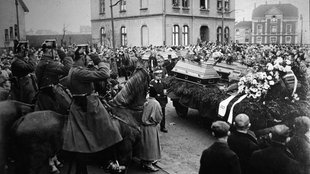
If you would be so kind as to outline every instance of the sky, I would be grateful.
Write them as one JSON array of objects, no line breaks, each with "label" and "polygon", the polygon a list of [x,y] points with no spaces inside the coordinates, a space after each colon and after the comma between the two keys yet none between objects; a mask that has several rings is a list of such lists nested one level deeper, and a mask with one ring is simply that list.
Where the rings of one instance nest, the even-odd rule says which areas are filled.
[{"label": "sky", "polygon": [[[31,29],[35,30],[42,29],[48,29],[62,33],[63,26],[65,25],[67,30],[74,32],[78,32],[80,25],[91,25],[90,20],[91,20],[90,9],[90,0],[24,0],[30,12],[26,14],[26,29],[27,31]],[[291,3],[295,5],[299,8],[300,13],[309,11],[308,4],[307,6],[309,0],[235,0],[235,10],[236,21],[251,20],[252,10],[254,9],[254,5],[256,2],[256,6],[267,3],[272,4],[281,2],[282,3]],[[136,0],[127,0],[128,4],[131,1],[138,1]],[[303,23],[306,25],[308,23]],[[307,12],[307,16],[309,15]]]}]

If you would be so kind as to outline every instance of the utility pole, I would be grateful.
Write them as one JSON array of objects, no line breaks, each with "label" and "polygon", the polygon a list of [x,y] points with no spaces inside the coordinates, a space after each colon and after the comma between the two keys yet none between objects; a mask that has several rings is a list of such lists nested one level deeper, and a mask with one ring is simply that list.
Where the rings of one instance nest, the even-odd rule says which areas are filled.
[{"label": "utility pole", "polygon": [[122,1],[124,0],[119,0],[114,4],[112,6],[112,0],[110,0],[110,6],[111,16],[111,20],[112,34],[112,43],[114,51],[115,49],[115,42],[114,27],[114,23],[113,10],[114,5],[115,6]]},{"label": "utility pole", "polygon": [[303,17],[301,13],[300,17],[301,23],[301,38],[300,43],[302,47],[303,41]]},{"label": "utility pole", "polygon": [[17,40],[20,40],[20,32],[19,27],[20,29],[19,24],[19,19],[18,4],[18,0],[15,0],[16,10],[16,14],[17,28]]},{"label": "utility pole", "polygon": [[221,31],[222,29],[221,34],[221,44],[224,45],[224,9],[225,11],[224,6],[224,1],[226,0],[222,0],[222,11],[221,9],[222,13],[222,18]]}]

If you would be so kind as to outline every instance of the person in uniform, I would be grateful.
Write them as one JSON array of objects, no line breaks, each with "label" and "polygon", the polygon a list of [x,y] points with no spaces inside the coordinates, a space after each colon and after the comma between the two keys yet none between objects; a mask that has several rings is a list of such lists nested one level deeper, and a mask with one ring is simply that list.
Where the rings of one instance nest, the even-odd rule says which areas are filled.
[{"label": "person in uniform", "polygon": [[19,43],[16,48],[17,53],[12,61],[11,67],[12,75],[12,82],[11,99],[19,101],[30,104],[32,104],[36,93],[36,83],[35,78],[33,73],[34,73],[36,66],[36,62],[35,58],[32,54],[28,54],[28,49],[26,44],[20,43]]},{"label": "person in uniform", "polygon": [[160,103],[162,110],[163,117],[160,124],[160,130],[165,133],[169,132],[168,131],[166,128],[165,117],[165,109],[168,102],[167,93],[167,85],[162,82],[163,72],[161,69],[158,69],[154,71],[154,80],[153,78],[150,82],[150,87],[153,87],[157,93],[157,94],[155,97],[156,100]]},{"label": "person in uniform", "polygon": [[[72,58],[68,56],[62,51],[58,49],[58,54],[54,48],[48,47],[46,43],[42,44],[43,55],[41,59],[36,68],[35,73],[39,90],[36,103],[35,110],[48,110],[59,111],[61,103],[56,100],[55,95],[53,90],[53,86],[58,84],[61,77],[67,76],[69,71],[72,66],[73,62]],[[59,55],[60,61],[54,60],[57,54]]]},{"label": "person in uniform", "polygon": [[203,151],[200,161],[200,165],[199,174],[241,174],[241,171],[238,157],[229,147],[227,143],[227,140],[229,132],[230,127],[227,122],[221,121],[217,121],[213,123],[212,122],[211,128],[213,136],[217,139],[210,147]]},{"label": "person in uniform", "polygon": [[240,160],[240,164],[241,168],[243,174],[249,174],[249,161],[252,154],[255,150],[260,150],[255,133],[249,130],[251,125],[249,117],[245,114],[238,114],[235,118],[234,122],[234,126],[236,130],[232,131],[232,132],[228,137],[228,144],[231,150],[235,152],[238,156]]},{"label": "person in uniform", "polygon": [[73,100],[71,105],[67,123],[64,129],[64,139],[63,150],[72,152],[89,153],[97,152],[105,149],[123,140],[120,131],[112,120],[108,112],[103,105],[99,98],[99,96],[94,93],[94,82],[105,80],[110,77],[109,69],[109,65],[101,60],[98,56],[91,56],[94,63],[99,68],[96,70],[90,70],[86,68],[87,64],[87,60],[84,48],[80,47],[75,52],[75,56],[74,63],[69,72],[68,79],[68,87],[72,94]]}]

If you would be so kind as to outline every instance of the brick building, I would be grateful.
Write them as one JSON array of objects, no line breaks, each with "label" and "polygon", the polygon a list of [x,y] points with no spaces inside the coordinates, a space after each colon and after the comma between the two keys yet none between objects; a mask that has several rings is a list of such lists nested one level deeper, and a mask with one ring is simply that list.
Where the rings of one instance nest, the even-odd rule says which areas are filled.
[{"label": "brick building", "polygon": [[299,19],[297,7],[291,4],[265,4],[259,6],[253,10],[252,17],[252,43],[259,43],[268,44],[272,43],[283,44],[296,44],[298,35],[297,29],[298,19]]},{"label": "brick building", "polygon": [[[235,15],[234,10],[235,4],[235,0],[137,0],[133,1],[122,1],[113,8],[114,26],[115,32],[115,46],[136,46],[161,45],[184,45],[195,44],[199,41],[221,41],[222,23],[222,6],[224,13],[223,17],[224,23],[224,41],[234,41],[234,27]],[[111,46],[112,39],[110,1],[100,0],[91,0],[91,7],[92,43],[100,45]],[[112,0],[112,4],[116,4],[117,0]]]}]

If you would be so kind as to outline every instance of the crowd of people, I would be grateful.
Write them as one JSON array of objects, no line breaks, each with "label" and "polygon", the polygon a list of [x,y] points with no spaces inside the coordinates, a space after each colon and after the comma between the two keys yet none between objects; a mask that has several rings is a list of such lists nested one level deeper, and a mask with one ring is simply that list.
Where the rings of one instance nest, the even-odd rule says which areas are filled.
[{"label": "crowd of people", "polygon": [[[15,52],[4,52],[1,57],[0,94],[0,101],[11,99],[35,105],[35,110],[48,110],[61,111],[63,104],[57,100],[54,91],[54,86],[60,83],[66,85],[70,91],[73,101],[69,109],[68,123],[65,130],[63,150],[85,153],[93,153],[104,149],[122,140],[122,136],[104,109],[99,96],[106,96],[122,88],[117,79],[123,75],[127,81],[137,66],[144,66],[151,78],[149,85],[149,96],[144,102],[141,124],[141,147],[137,155],[141,160],[141,166],[145,169],[152,172],[159,170],[153,164],[161,158],[161,152],[159,136],[159,131],[167,133],[165,109],[168,102],[167,93],[167,84],[163,83],[162,79],[171,75],[173,67],[179,59],[186,59],[200,63],[212,59],[216,62],[225,61],[228,65],[235,61],[254,68],[256,63],[264,62],[266,57],[279,56],[290,56],[299,60],[307,66],[310,53],[308,49],[304,47],[287,45],[239,45],[235,44],[222,46],[211,43],[193,45],[186,47],[172,47],[160,46],[119,48],[115,50],[103,47],[93,48],[83,45],[78,45],[67,48],[55,48],[44,42],[40,49],[29,49],[28,45],[22,44],[17,45]],[[210,128],[217,141],[202,153],[199,173],[221,173],[226,174],[231,173],[242,174],[254,173],[305,174],[310,172],[310,121],[309,116],[298,117],[295,121],[295,129],[291,130],[284,125],[276,125],[270,133],[270,141],[268,145],[259,142],[254,133],[250,131],[251,124],[248,115],[240,114],[235,117],[233,126],[221,121],[214,122]]]}]

